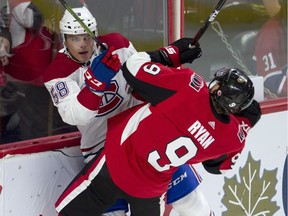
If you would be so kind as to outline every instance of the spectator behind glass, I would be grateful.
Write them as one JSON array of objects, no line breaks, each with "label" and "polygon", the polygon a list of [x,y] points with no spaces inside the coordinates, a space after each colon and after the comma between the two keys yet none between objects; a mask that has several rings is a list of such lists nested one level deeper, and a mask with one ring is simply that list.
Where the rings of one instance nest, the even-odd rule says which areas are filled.
[{"label": "spectator behind glass", "polygon": [[[42,74],[45,68],[49,65],[52,60],[53,46],[53,36],[46,27],[42,25],[43,19],[40,12],[30,1],[16,4],[11,1],[12,3],[1,8],[1,24],[10,30],[12,41],[12,45],[10,42],[11,51],[11,55],[2,70],[2,79],[4,73],[6,82],[1,89],[1,110],[4,110],[1,115],[5,120],[2,127],[1,143],[26,140],[66,132],[75,131],[77,128],[66,125],[61,119],[58,113],[51,102],[49,94],[44,86],[42,78]],[[10,107],[14,108],[12,110],[8,109]]]},{"label": "spectator behind glass", "polygon": [[0,27],[0,138],[4,132],[11,116],[15,111],[9,102],[9,100],[13,100],[13,95],[9,93],[14,91],[13,90],[13,85],[11,85],[11,82],[6,82],[6,78],[4,74],[4,66],[8,65],[9,63],[9,59],[11,48],[12,40],[11,35],[8,29],[3,27]]},{"label": "spectator behind glass", "polygon": [[264,6],[270,18],[262,27],[258,33],[257,38],[255,53],[256,62],[258,75],[264,76],[264,87],[270,91],[265,91],[265,97],[269,98],[274,97],[280,97],[287,96],[287,1],[271,0],[263,0]]}]

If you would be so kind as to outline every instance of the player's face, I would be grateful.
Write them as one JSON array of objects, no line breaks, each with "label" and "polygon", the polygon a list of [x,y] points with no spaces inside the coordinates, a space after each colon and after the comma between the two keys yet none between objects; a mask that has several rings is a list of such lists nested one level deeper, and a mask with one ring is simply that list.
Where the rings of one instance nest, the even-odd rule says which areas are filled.
[{"label": "player's face", "polygon": [[281,7],[279,0],[263,0],[263,4],[267,12],[270,17],[273,17],[280,11]]},{"label": "player's face", "polygon": [[94,49],[94,40],[87,34],[83,34],[79,35],[67,35],[66,38],[65,44],[68,49],[69,53],[77,60],[80,62],[84,63],[88,61],[91,57]]},{"label": "player's face", "polygon": [[8,54],[10,51],[10,45],[9,41],[5,38],[4,37],[0,37],[0,64],[2,64],[4,66],[8,64],[9,63]]}]

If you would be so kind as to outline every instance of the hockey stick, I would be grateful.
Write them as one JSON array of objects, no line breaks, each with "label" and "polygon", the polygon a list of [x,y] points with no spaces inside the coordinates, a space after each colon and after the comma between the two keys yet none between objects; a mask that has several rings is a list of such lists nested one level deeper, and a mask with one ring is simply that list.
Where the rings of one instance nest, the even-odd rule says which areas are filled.
[{"label": "hockey stick", "polygon": [[59,0],[59,1],[63,6],[79,23],[82,27],[88,34],[88,35],[92,37],[97,44],[101,46],[101,48],[105,50],[107,49],[101,41],[96,36],[78,16],[73,10],[65,1],[66,0]]},{"label": "hockey stick", "polygon": [[215,7],[213,11],[206,20],[200,28],[194,37],[192,43],[192,45],[195,45],[199,40],[207,29],[211,23],[212,22],[213,22],[216,17],[224,4],[225,4],[226,0],[219,0],[218,4]]}]

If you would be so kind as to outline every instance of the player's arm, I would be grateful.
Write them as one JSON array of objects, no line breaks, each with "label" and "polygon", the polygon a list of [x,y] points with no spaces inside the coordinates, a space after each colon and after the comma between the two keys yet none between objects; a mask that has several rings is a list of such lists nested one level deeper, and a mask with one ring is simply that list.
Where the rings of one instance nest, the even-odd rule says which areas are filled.
[{"label": "player's arm", "polygon": [[178,67],[182,65],[180,64],[191,63],[202,55],[202,51],[198,42],[196,45],[191,45],[193,38],[182,38],[165,47],[159,49],[159,50],[151,52],[147,52],[150,56],[152,62],[157,62],[167,66],[174,67]]},{"label": "player's arm", "polygon": [[98,37],[101,42],[105,44],[109,47],[114,47],[115,51],[114,49],[113,54],[117,54],[119,58],[122,65],[124,64],[129,57],[133,54],[137,52],[133,45],[126,37],[119,33],[115,32],[111,33],[103,35],[99,35],[99,37]]},{"label": "player's arm", "polygon": [[240,121],[242,121],[249,125],[249,127],[254,127],[254,126],[260,119],[262,114],[261,109],[259,103],[255,100],[254,99],[250,106],[238,113],[233,115]]},{"label": "player's arm", "polygon": [[162,79],[161,74],[167,70],[168,70],[164,65],[157,63],[152,62],[149,54],[145,52],[140,52],[131,56],[126,62],[123,66],[122,71],[123,69],[123,74],[127,82],[132,88],[135,93],[141,97],[145,101],[149,102],[153,105],[155,105],[169,97],[175,93],[174,89],[169,88],[161,83]]},{"label": "player's arm", "polygon": [[[205,169],[209,172],[213,174],[221,174],[228,170],[232,168],[236,161],[240,153],[236,152],[232,154],[227,154],[223,155],[218,158],[210,160],[205,161],[202,163]],[[241,125],[245,125],[247,126],[243,126],[243,131],[245,134],[245,136],[247,136],[248,130],[252,127],[258,122],[261,117],[261,109],[259,104],[255,99],[251,104],[250,106],[243,110],[239,113],[235,114],[234,115]]]},{"label": "player's arm", "polygon": [[51,96],[53,103],[57,108],[62,120],[68,124],[73,125],[85,125],[89,123],[96,115],[101,101],[101,97],[94,94],[85,86],[81,89],[77,82],[69,77],[65,77],[63,78],[58,78],[52,79],[46,82],[45,81],[45,86],[49,92]]},{"label": "player's arm", "polygon": [[17,4],[12,10],[13,17],[17,22],[20,25],[24,28],[26,28],[32,30],[37,31],[40,29],[43,22],[43,16],[40,11],[36,8],[34,4],[30,2],[20,2],[22,3],[17,3]]},{"label": "player's arm", "polygon": [[[191,46],[192,39],[183,38],[171,44],[170,46],[162,48],[156,51],[150,52],[142,52],[136,53],[129,58],[123,66],[123,74],[127,82],[133,89],[136,92],[143,98],[147,101],[154,105],[164,100],[172,95],[176,92],[171,83],[167,84],[167,82],[169,75],[179,72],[179,70],[175,68],[185,63],[191,62],[195,59],[201,56],[201,49],[199,45],[195,46]],[[175,86],[178,84],[176,82],[174,78]]]},{"label": "player's arm", "polygon": [[[52,69],[48,69],[45,73],[45,85],[51,96],[54,104],[58,109],[58,111],[64,122],[73,125],[85,125],[95,118],[98,112],[104,92],[109,88],[111,80],[116,74],[121,66],[120,62],[117,55],[113,54],[113,47],[104,52],[92,61],[91,67],[90,67],[83,72],[84,68],[79,68],[73,73],[69,72],[68,76],[59,78],[49,77],[54,67]],[[79,86],[79,85],[74,76],[78,74],[84,74],[85,86]],[[64,62],[60,60],[61,64],[62,66]],[[55,65],[60,65],[56,61]]]},{"label": "player's arm", "polygon": [[231,170],[237,161],[238,158],[241,152],[237,151],[237,152],[226,154],[223,155],[217,158],[209,160],[202,162],[202,164],[206,171],[212,174],[225,174],[226,172]]},{"label": "player's arm", "polygon": [[224,162],[227,157],[227,155],[223,155],[218,158],[209,160],[202,162],[202,164],[206,171],[213,174],[221,174],[220,167],[223,162]]}]

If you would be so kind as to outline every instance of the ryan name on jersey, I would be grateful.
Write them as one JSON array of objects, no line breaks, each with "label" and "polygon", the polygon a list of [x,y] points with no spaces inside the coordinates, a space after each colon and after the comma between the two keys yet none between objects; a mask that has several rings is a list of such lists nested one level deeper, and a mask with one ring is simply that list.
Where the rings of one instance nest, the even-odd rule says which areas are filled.
[{"label": "ryan name on jersey", "polygon": [[[200,121],[197,120],[187,129],[190,134],[194,136],[194,137],[201,145],[204,149],[205,149],[211,145],[215,140],[214,138],[209,132],[200,122]],[[240,121],[238,127],[238,133],[237,133],[240,143],[242,143],[245,139],[250,127],[248,124],[243,121]],[[209,122],[210,126],[213,128],[216,126]]]},{"label": "ryan name on jersey", "polygon": [[214,141],[215,139],[213,137],[201,123],[197,120],[188,128],[189,133],[194,136],[194,137],[201,145],[204,149],[205,149],[211,145]]}]

